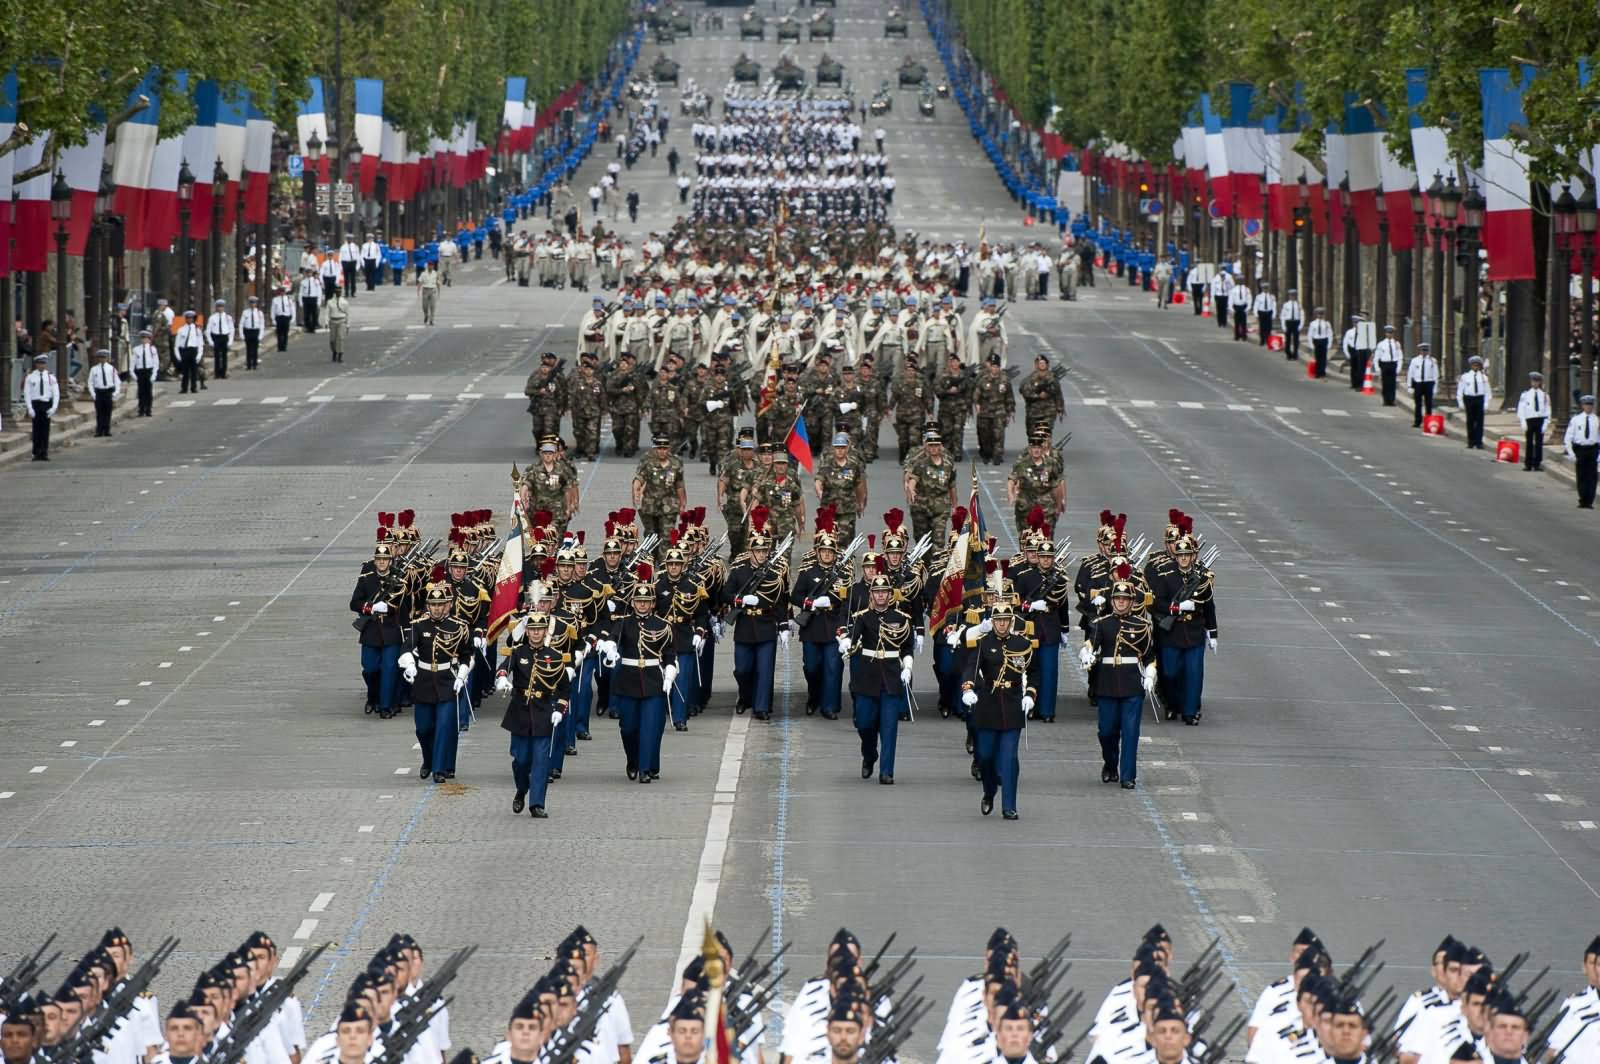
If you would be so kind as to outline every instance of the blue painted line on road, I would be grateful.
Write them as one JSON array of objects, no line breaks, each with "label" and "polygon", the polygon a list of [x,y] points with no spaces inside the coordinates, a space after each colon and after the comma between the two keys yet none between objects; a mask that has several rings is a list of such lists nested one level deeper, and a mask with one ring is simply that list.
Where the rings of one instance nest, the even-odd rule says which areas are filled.
[{"label": "blue painted line on road", "polygon": [[[1226,942],[1219,924],[1182,857],[1181,850],[1173,841],[1158,808],[1145,789],[1136,792],[1141,801],[1146,816],[1160,839],[1161,848],[1189,896],[1208,933],[1218,940],[1218,953],[1235,987],[1235,993],[1247,1008],[1251,1005],[1237,961]],[[1003,531],[1014,552],[1017,548],[1018,542],[1005,514],[989,485],[980,475],[977,480],[994,516],[987,524],[990,528],[998,527]]]},{"label": "blue painted line on road", "polygon": [[[779,767],[772,838],[771,886],[770,891],[772,933],[771,944],[775,950],[784,942],[784,869],[787,828],[787,813],[792,763],[792,654],[789,643],[784,643],[784,679],[781,704]],[[783,1015],[775,1010],[772,1014],[773,1044],[781,1044],[783,1033]],[[781,969],[775,984],[775,1001],[782,1001],[783,974]]]}]

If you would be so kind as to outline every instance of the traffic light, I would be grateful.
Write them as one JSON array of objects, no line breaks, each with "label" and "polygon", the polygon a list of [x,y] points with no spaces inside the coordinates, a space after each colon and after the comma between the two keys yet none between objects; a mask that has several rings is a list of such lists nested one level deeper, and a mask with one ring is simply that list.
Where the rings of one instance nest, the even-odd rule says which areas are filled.
[{"label": "traffic light", "polygon": [[1306,221],[1304,217],[1297,214],[1294,220],[1294,226],[1296,233],[1301,232],[1305,229]]},{"label": "traffic light", "polygon": [[1149,182],[1141,180],[1139,186],[1139,191],[1141,196],[1148,196],[1150,190],[1150,186]]}]

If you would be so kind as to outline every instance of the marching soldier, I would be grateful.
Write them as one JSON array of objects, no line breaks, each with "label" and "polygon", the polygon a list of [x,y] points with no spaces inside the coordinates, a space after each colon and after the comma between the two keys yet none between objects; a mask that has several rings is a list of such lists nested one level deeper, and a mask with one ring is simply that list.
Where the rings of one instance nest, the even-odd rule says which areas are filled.
[{"label": "marching soldier", "polygon": [[914,534],[920,539],[923,534],[937,534],[955,505],[956,465],[946,455],[939,430],[930,428],[923,433],[923,449],[906,468],[903,478],[907,509],[911,512]]},{"label": "marching soldier", "polygon": [[649,421],[654,439],[666,438],[668,449],[676,456],[684,441],[685,397],[676,373],[677,362],[670,358],[660,366],[654,385],[649,392]]},{"label": "marching soldier", "polygon": [[752,497],[756,480],[761,474],[761,468],[755,458],[756,448],[753,429],[747,426],[739,429],[739,438],[733,453],[734,457],[721,462],[716,486],[717,504],[722,513],[728,529],[730,558],[736,558],[745,551],[745,517],[748,500]]},{"label": "marching soldier", "polygon": [[600,631],[596,649],[603,655],[602,666],[610,676],[611,707],[618,720],[625,754],[627,779],[646,784],[660,776],[659,750],[667,713],[667,693],[675,683],[677,667],[673,660],[673,633],[668,623],[654,614],[657,598],[651,566],[641,562],[631,595],[632,613],[610,622]]},{"label": "marching soldier", "polygon": [[990,353],[997,353],[1004,357],[1008,348],[1008,334],[1002,318],[1003,311],[997,308],[996,300],[992,296],[982,299],[980,312],[974,317],[966,344],[961,353],[963,360],[966,364],[976,366],[986,361]]},{"label": "marching soldier", "polygon": [[992,812],[997,790],[1000,794],[1003,819],[1018,820],[1017,796],[1020,768],[1018,748],[1027,717],[1034,711],[1037,688],[1033,641],[1013,628],[1015,617],[1010,602],[999,601],[990,608],[986,620],[964,633],[969,656],[962,685],[961,702],[970,710],[976,735],[976,751],[984,793],[979,808],[985,817]]},{"label": "marching soldier", "polygon": [[537,611],[529,613],[521,623],[525,630],[520,638],[513,636],[514,647],[496,678],[495,688],[511,696],[500,726],[509,733],[515,791],[511,807],[513,814],[520,814],[530,798],[529,812],[532,818],[546,818],[545,801],[550,776],[555,730],[569,709],[568,697],[571,682],[564,654],[547,644],[547,635],[553,621],[549,614]]},{"label": "marching soldier", "polygon": [[[771,474],[758,480],[750,497],[749,508],[753,514],[755,507],[761,507],[768,515],[768,532],[776,541],[804,529],[806,519],[804,491],[802,483],[790,474],[790,456],[781,445],[774,445],[771,455]],[[778,560],[787,568],[791,556],[787,554]]]},{"label": "marching soldier", "polygon": [[870,779],[876,766],[880,784],[893,785],[898,725],[907,708],[907,694],[910,690],[915,634],[912,618],[890,602],[894,596],[894,582],[882,570],[868,579],[869,605],[852,613],[847,624],[835,630],[840,656],[849,661],[854,723],[861,740],[862,779]]},{"label": "marching soldier", "polygon": [[536,440],[549,436],[559,435],[562,417],[566,404],[566,383],[559,359],[555,352],[547,351],[541,355],[541,365],[531,372],[525,384],[524,393],[529,398],[529,412],[532,416],[532,434]]},{"label": "marching soldier", "polygon": [[918,435],[932,410],[932,396],[927,383],[914,358],[907,358],[906,362],[894,379],[892,404],[895,412],[895,426],[899,450],[899,464],[904,466],[916,443]]},{"label": "marching soldier", "polygon": [[456,597],[450,583],[440,581],[429,585],[426,592],[426,616],[414,620],[405,632],[404,649],[397,661],[412,689],[416,734],[422,751],[420,777],[439,784],[454,777],[462,702],[469,697],[466,690],[474,659],[474,629],[452,613]]},{"label": "marching soldier", "polygon": [[1026,527],[1026,516],[1035,506],[1042,509],[1046,522],[1053,525],[1065,508],[1066,487],[1064,479],[1046,455],[1049,445],[1048,431],[1036,432],[1030,436],[1027,451],[1013,466],[1007,482],[1007,499],[1014,506],[1015,527],[1019,529]]},{"label": "marching soldier", "polygon": [[789,599],[786,560],[772,556],[774,543],[767,527],[768,508],[758,505],[750,513],[747,556],[733,565],[728,573],[724,602],[736,611],[733,622],[735,650],[734,671],[738,689],[736,712],[742,714],[749,710],[757,721],[770,720],[776,645],[781,640],[787,647]]},{"label": "marching soldier", "polygon": [[549,524],[556,542],[560,542],[566,533],[568,522],[578,511],[580,504],[577,480],[557,461],[558,448],[555,436],[545,436],[540,443],[540,462],[526,473],[526,483],[530,486],[532,508],[535,512],[544,511],[551,515]]},{"label": "marching soldier", "polygon": [[1066,642],[1062,621],[1067,612],[1067,600],[1072,589],[1065,575],[1057,566],[1056,548],[1041,509],[1028,514],[1035,560],[1032,565],[1012,571],[1015,590],[1027,619],[1031,624],[1036,645],[1034,653],[1037,692],[1034,718],[1049,723],[1055,720],[1060,647]]},{"label": "marching soldier", "polygon": [[648,390],[647,384],[638,369],[634,354],[625,350],[619,357],[616,368],[605,380],[607,406],[611,412],[614,444],[617,455],[624,458],[637,456],[640,431],[640,417]]},{"label": "marching soldier", "polygon": [[605,307],[605,301],[599,297],[594,297],[591,309],[584,314],[579,326],[579,354],[591,354],[599,357],[605,355],[606,343],[606,325],[609,317]]},{"label": "marching soldier", "polygon": [[1109,560],[1121,533],[1119,522],[1125,522],[1125,515],[1114,518],[1110,511],[1102,509],[1099,516],[1099,525],[1096,532],[1097,553],[1084,556],[1074,579],[1074,589],[1079,617],[1078,626],[1086,639],[1089,635],[1093,619],[1098,616],[1107,599],[1102,590],[1115,580]]},{"label": "marching soldier", "polygon": [[836,644],[836,634],[847,613],[849,571],[838,564],[838,543],[830,510],[818,510],[812,562],[797,574],[791,594],[792,601],[800,606],[795,616],[796,631],[803,650],[803,668],[807,686],[806,716],[820,712],[825,719],[835,720],[839,712],[842,663]]},{"label": "marching soldier", "polygon": [[953,302],[947,298],[934,304],[932,315],[923,325],[916,339],[915,352],[924,364],[938,366],[951,352],[960,354],[961,338],[958,325],[947,314]]},{"label": "marching soldier", "polygon": [[990,353],[975,387],[978,444],[980,460],[997,466],[1003,462],[1005,430],[1015,411],[1015,397],[999,354]]},{"label": "marching soldier", "polygon": [[594,460],[598,458],[601,445],[600,441],[601,421],[607,405],[605,384],[597,373],[597,355],[586,352],[579,355],[579,370],[568,382],[568,401],[572,414],[575,456],[580,460]]},{"label": "marching soldier", "polygon": [[331,358],[331,362],[342,363],[349,330],[349,308],[347,300],[341,289],[335,287],[326,303]]},{"label": "marching soldier", "polygon": [[698,655],[710,633],[711,621],[707,591],[700,580],[686,573],[688,559],[682,548],[675,546],[665,550],[663,571],[655,577],[656,614],[666,620],[673,632],[672,656],[676,667],[675,680],[668,692],[671,720],[676,731],[687,731],[690,713],[697,713],[699,708]]},{"label": "marching soldier", "polygon": [[726,358],[714,357],[708,378],[700,395],[698,406],[703,415],[697,413],[695,420],[701,424],[702,454],[707,460],[709,473],[715,476],[733,442],[735,421],[738,411],[733,387],[728,379]]},{"label": "marching soldier", "polygon": [[947,357],[945,368],[936,381],[935,388],[938,401],[938,414],[939,430],[943,439],[948,441],[956,461],[964,460],[964,428],[973,402],[975,379],[966,373],[958,356],[954,354]]},{"label": "marching soldier", "polygon": [[1171,690],[1177,697],[1176,709],[1186,725],[1198,725],[1204,675],[1204,655],[1207,648],[1217,648],[1217,626],[1212,573],[1198,562],[1198,545],[1188,531],[1173,544],[1173,569],[1162,572],[1150,590],[1153,596],[1151,613],[1156,625],[1162,672],[1167,674]]},{"label": "marching soldier", "polygon": [[1054,422],[1064,416],[1064,399],[1060,382],[1052,372],[1048,356],[1040,353],[1035,359],[1035,370],[1017,388],[1024,401],[1026,431],[1030,439],[1039,429],[1050,430]]},{"label": "marching soldier", "polygon": [[153,383],[160,370],[161,356],[158,349],[151,341],[151,330],[141,328],[138,344],[134,346],[130,354],[130,368],[135,378],[137,398],[137,416],[144,417],[152,416],[153,404]]},{"label": "marching soldier", "polygon": [[1144,696],[1154,690],[1157,671],[1157,645],[1150,616],[1134,607],[1141,596],[1131,579],[1131,569],[1125,564],[1116,569],[1110,591],[1111,612],[1089,622],[1079,659],[1089,675],[1089,692],[1099,712],[1099,736],[1103,760],[1102,783],[1120,783],[1125,790],[1136,787],[1138,743]]},{"label": "marching soldier", "polygon": [[632,486],[633,506],[639,511],[645,534],[656,534],[664,547],[679,512],[687,506],[687,499],[682,459],[671,453],[671,438],[659,430],[653,437],[653,452],[640,459],[635,471]]},{"label": "marching soldier", "polygon": [[818,466],[813,479],[820,507],[831,507],[836,535],[847,542],[854,536],[857,517],[866,508],[868,489],[864,470],[851,454],[850,439],[845,433],[837,433],[832,440],[831,455]]},{"label": "marching soldier", "polygon": [[394,713],[398,668],[402,639],[401,624],[410,619],[400,617],[404,590],[400,575],[393,570],[395,555],[393,545],[380,541],[375,548],[370,568],[363,571],[357,582],[349,606],[357,616],[356,626],[360,634],[361,668],[367,691],[365,713],[378,713],[381,719],[389,719]]}]

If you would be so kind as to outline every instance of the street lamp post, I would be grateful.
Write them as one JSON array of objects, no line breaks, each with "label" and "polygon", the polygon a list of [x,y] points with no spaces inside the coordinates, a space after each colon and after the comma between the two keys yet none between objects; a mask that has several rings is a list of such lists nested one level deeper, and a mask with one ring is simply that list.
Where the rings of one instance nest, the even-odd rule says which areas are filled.
[{"label": "street lamp post", "polygon": [[[211,225],[208,243],[210,264],[209,269],[212,288],[211,296],[213,300],[224,297],[225,288],[222,269],[222,224],[223,198],[226,194],[229,175],[219,155],[215,162],[212,176]],[[235,315],[241,311],[236,303],[232,308]]]},{"label": "street lamp post", "polygon": [[[1474,181],[1462,199],[1457,244],[1457,260],[1463,269],[1462,312],[1463,321],[1462,338],[1462,367],[1477,352],[1481,329],[1481,323],[1478,303],[1480,266],[1478,250],[1482,223],[1486,203]],[[1505,363],[1508,359],[1501,359],[1501,370],[1506,373],[1505,384],[1509,388],[1515,384]]]},{"label": "street lamp post", "polygon": [[323,141],[314,129],[307,141],[304,174],[305,208],[305,234],[307,245],[314,247],[320,243],[320,224],[317,217],[315,199],[315,187],[318,182],[318,171],[322,155]]},{"label": "street lamp post", "polygon": [[[1314,307],[1318,303],[1314,289],[1315,271],[1315,244],[1310,227],[1310,187],[1306,176],[1303,171],[1299,176],[1296,186],[1296,204],[1294,208],[1294,224],[1295,246],[1291,256],[1297,273],[1301,270],[1300,257],[1304,253],[1303,284],[1290,286],[1303,290],[1302,305]],[[1301,240],[1305,240],[1303,252],[1299,245]]]},{"label": "street lamp post", "polygon": [[[359,172],[362,155],[362,146],[353,135],[344,148],[342,156],[335,159],[339,172],[336,178],[336,185],[348,181],[352,188],[352,203],[354,196],[354,191],[359,183]],[[335,249],[342,248],[345,237],[344,227],[346,218],[335,209]]]},{"label": "street lamp post", "polygon": [[1596,190],[1593,177],[1584,180],[1584,191],[1578,200],[1577,217],[1577,231],[1582,241],[1580,248],[1582,271],[1580,338],[1584,394],[1592,394],[1594,387],[1595,357],[1594,344],[1594,301],[1593,286],[1597,215]]},{"label": "street lamp post", "polygon": [[103,166],[95,200],[95,215],[99,229],[100,253],[93,266],[99,280],[101,329],[96,340],[97,346],[112,348],[114,360],[120,356],[113,346],[119,323],[114,320],[116,299],[116,276],[112,264],[119,250],[115,232],[117,223],[113,210],[115,188],[110,163]]},{"label": "street lamp post", "polygon": [[181,242],[180,247],[180,262],[182,307],[180,313],[196,308],[192,307],[191,262],[192,245],[190,233],[190,224],[195,178],[184,159],[180,168],[177,191],[179,204]]},{"label": "street lamp post", "polygon": [[1445,377],[1442,386],[1454,382],[1463,364],[1459,349],[1459,336],[1454,327],[1456,316],[1454,301],[1454,273],[1446,269],[1454,260],[1448,256],[1456,245],[1455,225],[1463,195],[1457,185],[1455,175],[1451,173],[1438,197],[1443,248],[1438,257],[1439,270],[1447,288],[1441,329],[1448,350],[1439,358]]},{"label": "street lamp post", "polygon": [[1423,281],[1423,268],[1426,243],[1425,230],[1426,216],[1424,212],[1426,204],[1419,182],[1414,180],[1409,194],[1414,227],[1413,238],[1413,248],[1410,258],[1410,316],[1411,333],[1409,341],[1413,350],[1424,338],[1424,321],[1426,317],[1424,306]]},{"label": "street lamp post", "polygon": [[1379,239],[1376,251],[1375,305],[1375,320],[1380,332],[1389,322],[1388,251],[1388,222],[1386,197],[1380,189],[1374,199],[1378,217]]},{"label": "street lamp post", "polygon": [[1570,415],[1573,398],[1578,392],[1582,361],[1573,358],[1570,330],[1571,277],[1570,260],[1576,244],[1578,204],[1568,183],[1552,203],[1555,253],[1552,268],[1550,367],[1553,412],[1556,425],[1564,422]]},{"label": "street lamp post", "polygon": [[56,375],[63,397],[67,397],[70,372],[66,318],[67,259],[68,229],[72,206],[72,190],[58,169],[51,190],[51,215],[54,226],[57,260],[56,297]]}]

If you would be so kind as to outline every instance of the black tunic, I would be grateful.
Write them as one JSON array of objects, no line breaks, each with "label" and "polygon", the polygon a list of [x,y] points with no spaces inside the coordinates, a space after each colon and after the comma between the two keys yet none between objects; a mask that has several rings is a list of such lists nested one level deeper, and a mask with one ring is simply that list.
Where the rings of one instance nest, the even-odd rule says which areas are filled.
[{"label": "black tunic", "polygon": [[[401,613],[404,603],[403,583],[391,568],[390,573],[381,577],[375,570],[364,571],[358,579],[350,601],[350,609],[357,614],[362,646],[381,647],[398,645],[402,642]],[[371,612],[372,605],[381,600],[389,605],[388,613],[376,614]]]},{"label": "black tunic", "polygon": [[[779,626],[788,622],[789,598],[786,580],[776,560],[770,558],[764,566],[756,567],[748,560],[741,561],[732,568],[725,586],[726,601],[739,610],[734,630],[734,641],[741,643],[758,643],[776,640]],[[742,599],[747,594],[756,596],[760,600],[756,606],[742,606]]]},{"label": "black tunic", "polygon": [[566,712],[570,685],[562,653],[546,645],[536,649],[522,644],[507,659],[503,672],[513,684],[509,702],[501,723],[502,728],[517,736],[549,737],[553,732],[552,711]]},{"label": "black tunic", "polygon": [[1125,615],[1110,614],[1092,621],[1087,640],[1094,654],[1091,670],[1091,694],[1095,697],[1132,697],[1142,693],[1142,669],[1156,659],[1156,646],[1150,616],[1141,612],[1131,612]]},{"label": "black tunic", "polygon": [[[612,622],[601,637],[616,642],[620,661],[611,673],[611,694],[632,698],[650,698],[664,693],[662,667],[673,663],[673,634],[667,622],[653,615],[641,617],[631,613],[620,620]],[[628,664],[634,662],[654,662],[654,664]]]},{"label": "black tunic", "polygon": [[[1157,638],[1161,646],[1191,648],[1203,644],[1208,633],[1214,634],[1217,628],[1212,573],[1195,563],[1186,575],[1174,565],[1158,573],[1156,582],[1150,587],[1153,598],[1151,613],[1158,629]],[[1179,611],[1178,604],[1192,598],[1196,608],[1192,611]]]},{"label": "black tunic", "polygon": [[405,650],[415,658],[417,674],[412,684],[413,701],[419,705],[453,701],[457,697],[454,685],[456,665],[470,665],[474,651],[471,629],[458,618],[447,616],[440,621],[426,616],[415,621],[407,631]]},{"label": "black tunic", "polygon": [[902,667],[901,658],[912,654],[915,633],[911,617],[893,605],[882,611],[869,608],[853,614],[849,626],[851,635],[850,662],[850,693],[877,697],[883,694],[898,695],[904,690],[900,677]]},{"label": "black tunic", "polygon": [[972,640],[969,633],[971,652],[963,677],[972,683],[979,699],[972,709],[973,726],[980,729],[1015,730],[1025,727],[1026,714],[1021,704],[1024,695],[1036,697],[1035,681],[1036,667],[1033,660],[1034,645],[1028,637],[1013,630],[1003,639],[993,630]]}]

